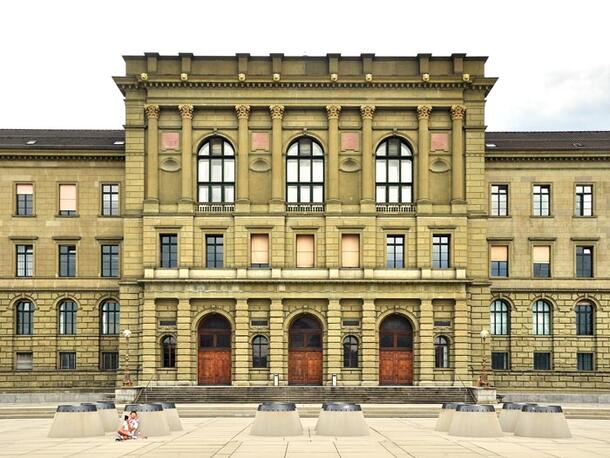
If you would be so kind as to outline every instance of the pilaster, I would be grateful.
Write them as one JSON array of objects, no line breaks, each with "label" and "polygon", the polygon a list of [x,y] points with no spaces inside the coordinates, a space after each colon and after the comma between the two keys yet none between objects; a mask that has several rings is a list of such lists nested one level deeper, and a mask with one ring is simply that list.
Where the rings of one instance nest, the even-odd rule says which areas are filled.
[{"label": "pilaster", "polygon": [[419,105],[417,108],[418,124],[418,183],[417,195],[418,211],[420,204],[430,204],[429,193],[429,155],[430,147],[429,124],[429,119],[432,107],[428,105]]},{"label": "pilaster", "polygon": [[156,377],[157,358],[156,355],[156,309],[154,298],[148,298],[143,301],[142,312],[141,359],[142,369],[142,379],[140,383],[146,384],[152,379]]},{"label": "pilaster", "polygon": [[375,211],[374,190],[374,172],[372,134],[372,127],[373,117],[375,110],[375,106],[371,105],[364,105],[360,107],[362,119],[362,164],[361,203],[360,207],[362,213],[371,213]]},{"label": "pilaster", "polygon": [[183,383],[187,382],[192,384],[193,380],[192,364],[193,358],[192,359],[193,336],[191,330],[191,311],[190,300],[187,298],[181,298],[178,303],[177,310],[177,320],[176,324],[177,328],[176,357],[177,377],[177,381]]},{"label": "pilaster", "polygon": [[422,299],[420,305],[419,340],[419,385],[430,385],[434,384],[434,376],[433,372],[434,364],[434,347],[433,324],[433,307],[430,299]]},{"label": "pilaster", "polygon": [[326,212],[339,212],[341,208],[341,203],[339,199],[339,124],[339,120],[341,109],[341,105],[327,105],[326,107],[328,118],[328,171],[327,175],[328,179],[326,206]]},{"label": "pilaster", "polygon": [[362,354],[362,385],[371,386],[376,386],[379,384],[378,369],[378,347],[376,327],[376,319],[377,319],[374,301],[370,299],[364,299],[362,309],[362,338],[361,342]]},{"label": "pilaster", "polygon": [[457,299],[455,307],[454,330],[454,340],[453,344],[454,350],[454,358],[455,384],[459,386],[463,383],[469,386],[473,381],[468,368],[470,352],[469,335],[469,328],[468,305],[466,299]]},{"label": "pilaster", "polygon": [[284,170],[282,144],[282,123],[284,111],[284,106],[280,105],[271,105],[270,109],[272,121],[272,197],[270,207],[270,212],[281,212],[285,211],[284,187]]},{"label": "pilaster", "polygon": [[270,317],[269,322],[270,330],[269,353],[269,359],[270,377],[273,378],[274,374],[278,374],[280,385],[288,385],[287,374],[287,362],[285,356],[284,347],[285,343],[283,326],[284,320],[283,303],[278,299],[272,299],[270,306]]},{"label": "pilaster", "polygon": [[192,129],[193,105],[189,104],[183,104],[178,106],[182,121],[182,126],[181,179],[181,199],[179,209],[182,212],[186,211],[193,212],[193,180],[192,165],[193,161],[192,154]]},{"label": "pilaster", "polygon": [[249,323],[248,304],[246,299],[237,299],[235,309],[235,343],[234,362],[235,366],[233,386],[245,386],[249,385]]},{"label": "pilaster", "polygon": [[160,113],[160,109],[158,105],[145,105],[145,111],[147,122],[147,145],[146,149],[147,153],[147,187],[146,200],[144,204],[145,211],[158,211],[159,196],[158,191],[158,156],[159,152],[158,137],[158,121]]},{"label": "pilaster", "polygon": [[249,176],[248,167],[249,145],[249,127],[248,122],[251,109],[249,105],[237,105],[235,108],[238,121],[238,148],[237,167],[236,212],[249,212],[250,207],[249,192]]},{"label": "pilaster", "polygon": [[[457,210],[456,205],[461,205],[465,204],[464,195],[464,147],[463,124],[466,108],[460,105],[451,105],[452,131],[452,207]],[[464,211],[465,207],[459,210]]]},{"label": "pilaster", "polygon": [[328,304],[327,315],[327,361],[326,382],[327,386],[332,384],[332,373],[337,374],[338,378],[341,374],[342,362],[341,325],[341,312],[340,301],[336,299],[330,299]]}]

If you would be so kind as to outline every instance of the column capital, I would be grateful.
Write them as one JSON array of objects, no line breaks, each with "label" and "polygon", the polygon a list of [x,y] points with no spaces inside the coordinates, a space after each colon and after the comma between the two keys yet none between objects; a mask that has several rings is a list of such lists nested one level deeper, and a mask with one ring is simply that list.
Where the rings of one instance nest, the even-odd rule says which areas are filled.
[{"label": "column capital", "polygon": [[418,106],[417,107],[417,111],[418,119],[420,120],[425,119],[429,119],[432,108],[430,105],[420,105]]},{"label": "column capital", "polygon": [[236,105],[235,108],[236,113],[238,119],[248,119],[251,109],[252,108],[248,105]]},{"label": "column capital", "polygon": [[272,105],[268,108],[270,109],[272,119],[281,119],[283,118],[284,110],[284,106],[282,105]]},{"label": "column capital", "polygon": [[178,105],[178,109],[182,118],[185,119],[192,119],[193,117],[193,109],[194,111],[193,105],[189,104],[180,104],[182,105]]},{"label": "column capital", "polygon": [[341,112],[341,105],[332,104],[326,106],[327,113],[328,117],[328,119],[338,119]]},{"label": "column capital", "polygon": [[145,105],[144,108],[146,116],[149,119],[157,119],[159,118],[160,110],[159,105]]},{"label": "column capital", "polygon": [[362,118],[365,119],[372,119],[376,108],[374,105],[362,105],[360,108]]},{"label": "column capital", "polygon": [[466,112],[466,107],[462,105],[452,105],[450,108],[451,116],[452,120],[463,120]]}]

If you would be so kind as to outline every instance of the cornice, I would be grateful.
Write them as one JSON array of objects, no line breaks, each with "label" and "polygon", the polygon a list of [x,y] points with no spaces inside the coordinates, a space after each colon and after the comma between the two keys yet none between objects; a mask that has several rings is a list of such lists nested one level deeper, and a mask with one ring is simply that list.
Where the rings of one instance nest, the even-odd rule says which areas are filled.
[{"label": "cornice", "polygon": [[100,153],[90,152],[54,151],[34,151],[30,150],[24,151],[14,150],[8,151],[4,150],[0,150],[0,160],[80,160],[115,161],[125,161],[125,152],[98,152]]},{"label": "cornice", "polygon": [[488,162],[540,162],[563,161],[587,161],[591,162],[598,161],[610,161],[610,152],[589,152],[581,151],[576,154],[573,151],[561,153],[548,153],[532,151],[527,153],[504,153],[494,152],[492,153],[486,152],[485,159]]}]

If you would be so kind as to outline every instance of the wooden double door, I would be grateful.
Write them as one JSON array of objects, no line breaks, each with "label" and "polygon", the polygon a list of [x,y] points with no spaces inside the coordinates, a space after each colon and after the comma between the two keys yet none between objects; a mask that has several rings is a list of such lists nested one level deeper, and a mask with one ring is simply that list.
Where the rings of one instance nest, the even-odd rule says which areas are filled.
[{"label": "wooden double door", "polygon": [[198,330],[198,383],[201,385],[230,385],[232,381],[232,371],[231,330],[230,323],[222,315],[216,314],[211,314],[204,318],[200,324]]},{"label": "wooden double door", "polygon": [[297,317],[291,325],[289,335],[288,381],[290,385],[321,385],[323,377],[322,329],[318,320],[310,314],[304,314]]},{"label": "wooden double door", "polygon": [[398,314],[392,314],[382,321],[380,328],[379,365],[379,381],[380,385],[413,385],[413,334],[412,325],[406,317]]}]

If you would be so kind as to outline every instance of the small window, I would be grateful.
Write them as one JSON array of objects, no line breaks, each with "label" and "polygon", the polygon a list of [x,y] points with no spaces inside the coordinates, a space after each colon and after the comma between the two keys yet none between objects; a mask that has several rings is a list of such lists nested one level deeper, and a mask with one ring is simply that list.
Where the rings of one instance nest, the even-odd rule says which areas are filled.
[{"label": "small window", "polygon": [[101,247],[101,277],[120,277],[119,267],[120,269],[119,245],[117,244],[102,244]]},{"label": "small window", "polygon": [[357,337],[349,335],[351,336],[346,336],[343,340],[343,368],[359,368],[359,341]]},{"label": "small window", "polygon": [[102,303],[101,309],[101,331],[103,335],[115,335],[119,334],[119,326],[120,310],[119,303],[113,300],[107,300]]},{"label": "small window", "polygon": [[533,185],[533,216],[550,216],[550,200],[551,190],[550,185]]},{"label": "small window", "polygon": [[584,353],[579,352],[577,355],[577,371],[594,371],[593,353],[588,352]]},{"label": "small window", "polygon": [[33,277],[33,245],[16,245],[16,277]]},{"label": "small window", "polygon": [[534,370],[551,370],[551,353],[547,352],[534,352],[533,356],[534,358]]},{"label": "small window", "polygon": [[20,300],[16,305],[16,335],[33,335],[34,310],[34,304],[27,300]]},{"label": "small window", "polygon": [[594,274],[593,263],[593,246],[576,246],[576,276],[580,278],[592,278]]},{"label": "small window", "polygon": [[490,253],[490,273],[492,277],[508,277],[508,245],[495,245],[491,246]]},{"label": "small window", "polygon": [[33,370],[33,356],[32,352],[17,352],[16,357],[15,370]]},{"label": "small window", "polygon": [[118,216],[120,212],[119,211],[119,184],[102,184],[102,216]]},{"label": "small window", "polygon": [[551,275],[551,270],[550,255],[551,247],[547,245],[541,246],[533,246],[533,274],[535,278],[549,278]]},{"label": "small window", "polygon": [[341,238],[341,266],[344,268],[358,268],[360,265],[360,236],[357,234],[343,234]]},{"label": "small window", "polygon": [[59,370],[76,370],[76,352],[59,352]]},{"label": "small window", "polygon": [[342,326],[345,327],[350,327],[354,326],[359,327],[360,325],[360,320],[358,319],[344,319],[342,323]]},{"label": "small window", "polygon": [[206,268],[224,268],[224,239],[223,235],[206,235]]},{"label": "small window", "polygon": [[269,234],[251,234],[251,268],[269,268]]},{"label": "small window", "polygon": [[508,216],[508,185],[503,184],[501,185],[491,185],[491,216]]},{"label": "small window", "polygon": [[593,185],[577,185],[576,188],[575,216],[593,216]]},{"label": "small window", "polygon": [[550,335],[552,330],[551,321],[552,316],[551,311],[551,305],[547,301],[543,300],[537,300],[533,306],[533,335]]},{"label": "small window", "polygon": [[435,355],[435,368],[449,368],[449,342],[447,338],[443,336],[439,336],[434,339]]},{"label": "small window", "polygon": [[100,359],[100,369],[103,371],[113,371],[118,370],[119,364],[118,352],[102,352]]},{"label": "small window", "polygon": [[579,303],[576,307],[576,330],[577,335],[587,335],[591,336],[594,335],[594,313],[593,306],[588,303]]},{"label": "small window", "polygon": [[60,184],[59,187],[59,215],[64,216],[75,216],[77,213],[77,188],[76,184]]},{"label": "small window", "polygon": [[16,184],[16,214],[19,216],[29,216],[33,215],[33,203],[34,193],[33,184]]},{"label": "small window", "polygon": [[160,268],[177,268],[178,264],[178,241],[177,234],[160,234]]},{"label": "small window", "polygon": [[253,368],[267,368],[268,366],[269,342],[267,337],[260,335],[258,335],[253,338],[252,343],[252,364]]},{"label": "small window", "polygon": [[171,335],[166,335],[161,340],[162,362],[162,368],[176,368],[176,338]]},{"label": "small window", "polygon": [[433,235],[432,258],[432,268],[437,269],[446,269],[450,267],[450,235]]},{"label": "small window", "polygon": [[76,277],[76,245],[59,245],[59,268],[58,275],[61,277]]},{"label": "small window", "polygon": [[508,335],[510,328],[510,309],[508,303],[500,299],[497,299],[492,302],[490,310],[491,316],[490,331],[492,335]]},{"label": "small window", "polygon": [[405,267],[404,256],[404,235],[387,235],[386,240],[386,255],[387,261],[386,265],[388,269],[397,269]]},{"label": "small window", "polygon": [[77,307],[76,303],[72,300],[65,300],[60,303],[59,308],[59,335],[72,335],[76,334],[76,327]]},{"label": "small window", "polygon": [[268,325],[268,320],[264,319],[252,319],[250,323],[252,327],[267,327]]},{"label": "small window", "polygon": [[508,359],[508,352],[491,352],[491,370],[509,370]]},{"label": "small window", "polygon": [[311,268],[315,267],[315,240],[314,235],[310,234],[300,234],[296,236],[296,268]]}]

